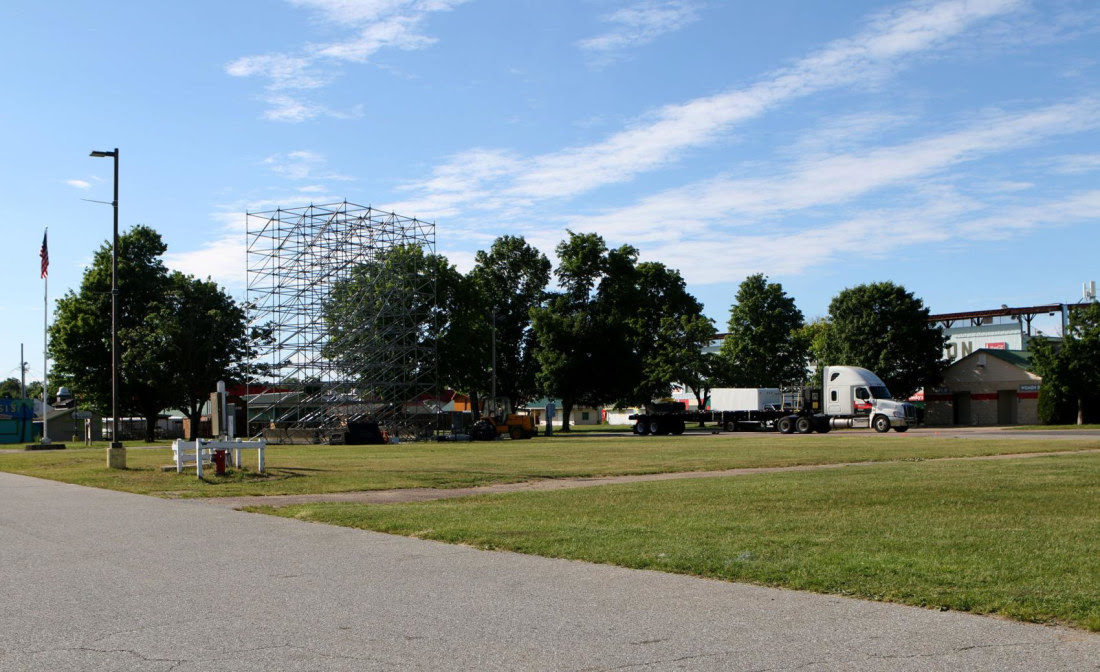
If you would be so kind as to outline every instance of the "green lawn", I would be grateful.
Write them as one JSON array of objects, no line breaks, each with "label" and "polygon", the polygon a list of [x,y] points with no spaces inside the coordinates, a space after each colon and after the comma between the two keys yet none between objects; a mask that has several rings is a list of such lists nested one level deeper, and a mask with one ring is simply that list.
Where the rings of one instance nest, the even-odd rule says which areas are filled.
[{"label": "green lawn", "polygon": [[1100,454],[971,462],[905,462],[809,472],[762,474],[749,477],[642,483],[563,491],[500,495],[401,505],[314,504],[277,509],[277,515],[496,549],[918,605],[1100,630]]},{"label": "green lawn", "polygon": [[73,483],[140,493],[190,497],[319,493],[416,487],[450,488],[551,478],[716,470],[746,467],[803,465],[869,461],[904,461],[943,457],[1100,448],[1100,440],[1092,438],[1053,441],[1044,439],[966,440],[929,435],[893,434],[882,436],[870,432],[855,431],[805,436],[781,436],[773,434],[734,434],[657,437],[572,435],[478,443],[429,443],[374,446],[271,446],[267,452],[268,474],[255,474],[255,452],[245,451],[245,468],[220,477],[207,470],[204,481],[196,480],[193,469],[180,474],[159,470],[172,462],[170,448],[127,450],[127,470],[108,470],[103,448],[0,454],[0,470]]}]

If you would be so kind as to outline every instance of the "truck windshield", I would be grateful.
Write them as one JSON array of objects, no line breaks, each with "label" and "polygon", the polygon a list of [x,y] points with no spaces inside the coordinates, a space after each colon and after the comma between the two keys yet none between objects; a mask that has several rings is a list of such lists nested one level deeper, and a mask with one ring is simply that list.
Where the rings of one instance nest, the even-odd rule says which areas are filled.
[{"label": "truck windshield", "polygon": [[873,398],[886,400],[893,399],[888,389],[884,386],[870,386],[870,391]]}]

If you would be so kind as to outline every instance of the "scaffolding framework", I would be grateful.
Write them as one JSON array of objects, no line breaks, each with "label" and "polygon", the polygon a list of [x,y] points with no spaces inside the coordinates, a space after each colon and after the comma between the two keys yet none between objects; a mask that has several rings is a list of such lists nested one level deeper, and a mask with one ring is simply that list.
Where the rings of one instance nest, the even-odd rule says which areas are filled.
[{"label": "scaffolding framework", "polygon": [[428,435],[434,416],[424,402],[436,388],[436,360],[426,316],[435,298],[435,276],[424,267],[425,257],[435,253],[435,224],[346,202],[327,205],[316,205],[247,214],[247,304],[254,337],[251,344],[254,375],[247,385],[249,434],[262,433],[274,441],[337,441],[349,430],[349,422],[374,421],[392,437],[408,440]]}]

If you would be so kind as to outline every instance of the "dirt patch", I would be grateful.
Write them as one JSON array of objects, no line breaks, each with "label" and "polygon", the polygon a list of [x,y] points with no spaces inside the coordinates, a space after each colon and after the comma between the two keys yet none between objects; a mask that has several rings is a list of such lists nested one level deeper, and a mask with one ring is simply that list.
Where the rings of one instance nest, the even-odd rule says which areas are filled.
[{"label": "dirt patch", "polygon": [[[322,502],[346,502],[370,504],[403,503],[458,498],[477,495],[516,492],[549,491],[627,483],[674,480],[681,479],[742,476],[756,474],[809,471],[879,464],[883,462],[850,462],[833,464],[746,468],[715,471],[681,472],[585,478],[561,478],[451,489],[418,488],[376,491],[363,491],[334,493],[206,498],[196,500],[210,505],[234,509],[256,506],[279,507]],[[1030,458],[1059,455],[1100,453],[1100,449],[1079,450],[964,457],[936,458],[926,461],[994,460]]]}]

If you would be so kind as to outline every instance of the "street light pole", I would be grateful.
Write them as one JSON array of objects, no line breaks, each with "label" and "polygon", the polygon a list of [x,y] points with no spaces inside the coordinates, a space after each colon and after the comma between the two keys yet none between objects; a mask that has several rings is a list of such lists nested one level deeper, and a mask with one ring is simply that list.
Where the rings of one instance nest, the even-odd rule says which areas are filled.
[{"label": "street light pole", "polygon": [[111,443],[108,449],[108,468],[126,469],[126,455],[124,445],[119,441],[118,392],[119,351],[117,342],[118,322],[118,288],[117,281],[119,236],[118,229],[119,150],[117,146],[113,151],[91,151],[90,157],[112,157],[114,162],[113,232],[112,255],[111,294],[111,400],[112,428]]}]

